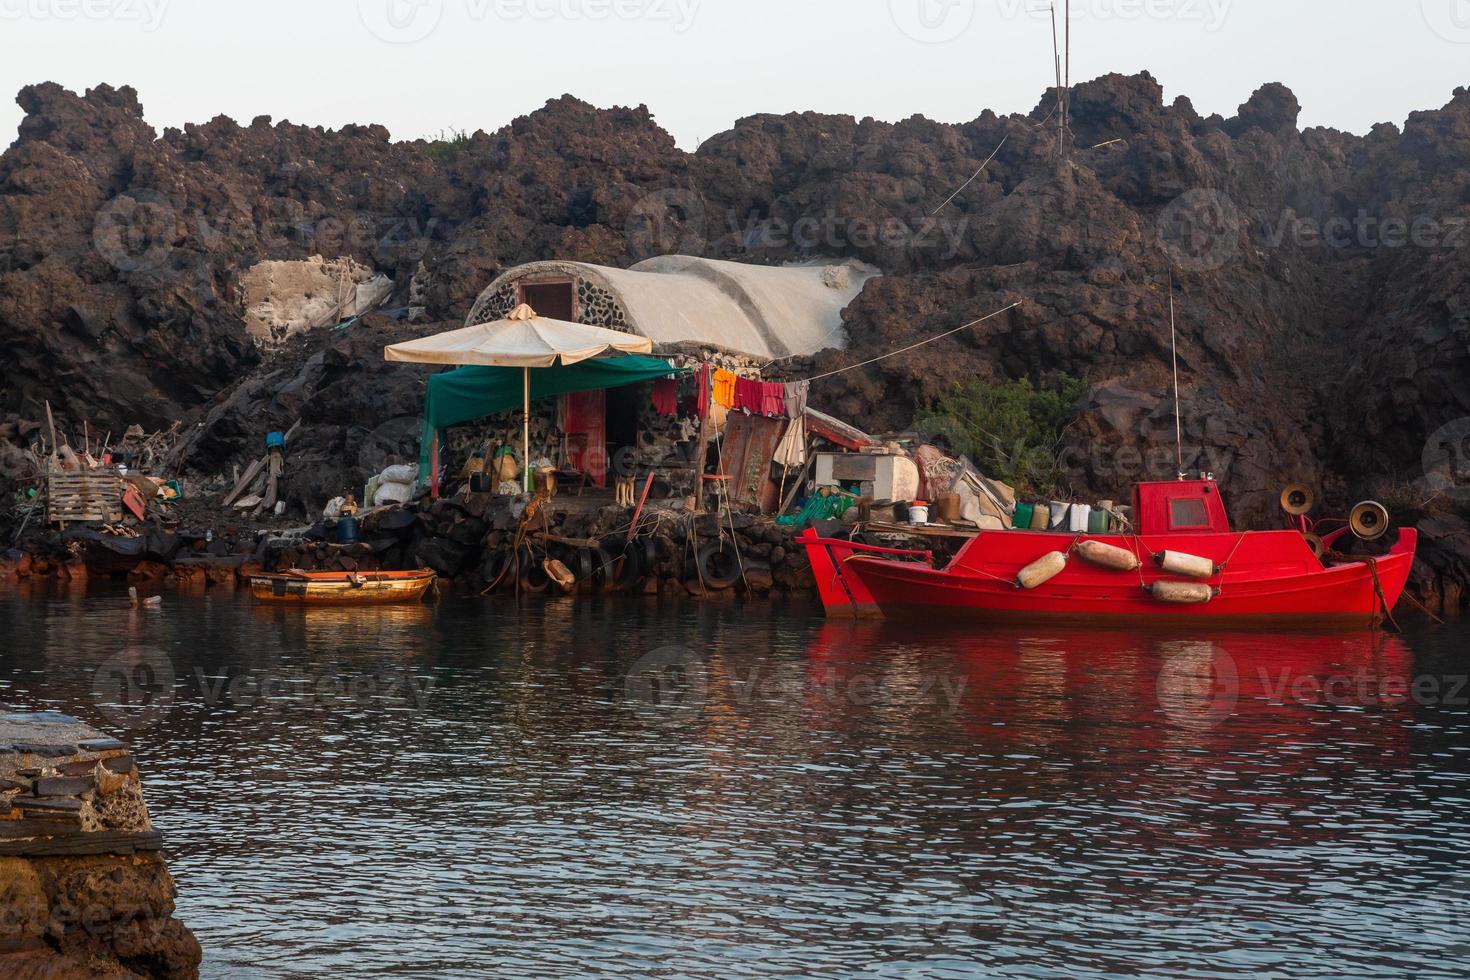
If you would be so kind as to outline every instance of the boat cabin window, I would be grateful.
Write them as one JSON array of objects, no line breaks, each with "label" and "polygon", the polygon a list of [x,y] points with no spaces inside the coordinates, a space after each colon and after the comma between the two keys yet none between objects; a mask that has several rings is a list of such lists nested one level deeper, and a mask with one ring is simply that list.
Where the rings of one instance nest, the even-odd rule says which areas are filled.
[{"label": "boat cabin window", "polygon": [[1173,498],[1170,502],[1170,521],[1172,530],[1189,530],[1212,527],[1211,521],[1204,499],[1191,497],[1189,498]]},{"label": "boat cabin window", "polygon": [[1230,529],[1228,517],[1217,486],[1212,479],[1189,481],[1140,483],[1134,489],[1137,531],[1142,534],[1169,533],[1227,533]]}]

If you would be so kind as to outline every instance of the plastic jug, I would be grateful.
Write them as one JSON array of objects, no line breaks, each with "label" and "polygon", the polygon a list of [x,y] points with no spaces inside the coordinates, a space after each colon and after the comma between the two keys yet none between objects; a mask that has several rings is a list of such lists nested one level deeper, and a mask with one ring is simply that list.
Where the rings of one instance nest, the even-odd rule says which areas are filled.
[{"label": "plastic jug", "polygon": [[1089,505],[1081,504],[1073,504],[1070,512],[1069,529],[1072,533],[1088,533],[1089,526],[1092,509]]}]

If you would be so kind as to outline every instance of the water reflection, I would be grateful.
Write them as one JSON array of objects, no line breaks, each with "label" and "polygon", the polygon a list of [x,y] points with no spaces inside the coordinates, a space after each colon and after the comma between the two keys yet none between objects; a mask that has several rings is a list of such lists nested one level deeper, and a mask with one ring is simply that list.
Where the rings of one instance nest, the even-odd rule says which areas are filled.
[{"label": "water reflection", "polygon": [[[518,975],[547,973],[1093,975],[1353,975],[1451,972],[1470,893],[1456,885],[1465,848],[1470,738],[1456,630],[1401,637],[938,630],[824,621],[810,609],[617,602],[465,602],[403,609],[291,611],[211,593],[134,613],[122,597],[0,597],[0,700],[75,711],[112,729],[123,718],[142,757],[152,806],[170,836],[182,916],[202,934],[210,976],[392,973]],[[158,649],[174,677],[165,697],[136,713],[97,673],[124,649]]]}]

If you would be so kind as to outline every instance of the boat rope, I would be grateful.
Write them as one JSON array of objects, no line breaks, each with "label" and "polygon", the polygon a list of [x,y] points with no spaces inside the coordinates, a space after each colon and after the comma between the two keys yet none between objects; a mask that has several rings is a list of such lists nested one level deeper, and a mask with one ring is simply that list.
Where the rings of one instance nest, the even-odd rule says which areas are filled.
[{"label": "boat rope", "polygon": [[1378,561],[1376,557],[1358,557],[1348,556],[1330,549],[1326,554],[1326,558],[1334,563],[1365,564],[1368,568],[1373,581],[1375,595],[1374,624],[1375,629],[1384,621],[1391,625],[1396,633],[1403,633],[1403,629],[1397,622],[1387,601],[1377,567]]},{"label": "boat rope", "polygon": [[519,597],[520,585],[520,571],[519,567],[521,550],[524,545],[529,552],[530,546],[527,542],[531,523],[538,515],[542,517],[543,534],[550,535],[549,523],[545,510],[545,505],[550,499],[550,490],[542,489],[533,496],[520,520],[510,553],[510,559],[495,580],[479,594],[483,597],[489,595],[499,588],[506,575],[514,569],[516,573],[516,590]]},{"label": "boat rope", "polygon": [[1217,574],[1219,581],[1216,587],[1217,596],[1223,595],[1224,577],[1224,573],[1230,566],[1233,561],[1236,554],[1244,542],[1246,534],[1242,533],[1238,537],[1236,542],[1225,562],[1218,566]]},{"label": "boat rope", "polygon": [[1145,555],[1149,555],[1151,561],[1151,554],[1145,548],[1141,536],[1133,535],[1129,539],[1132,543],[1135,556],[1138,562],[1137,572],[1141,589],[1146,592],[1149,588],[1144,576],[1143,570],[1145,563]]},{"label": "boat rope", "polygon": [[1402,597],[1407,599],[1428,616],[1437,624],[1442,626],[1446,625],[1445,621],[1434,613],[1417,598],[1411,593],[1406,590],[1402,593]]}]

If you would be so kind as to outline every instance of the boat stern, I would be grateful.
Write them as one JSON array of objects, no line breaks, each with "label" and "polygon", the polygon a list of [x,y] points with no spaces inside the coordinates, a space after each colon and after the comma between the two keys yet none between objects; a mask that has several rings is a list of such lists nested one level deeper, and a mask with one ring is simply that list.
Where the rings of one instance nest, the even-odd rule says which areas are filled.
[{"label": "boat stern", "polygon": [[1399,530],[1399,538],[1386,556],[1377,562],[1378,580],[1383,592],[1383,603],[1390,613],[1401,601],[1411,574],[1418,542],[1418,530],[1413,528],[1404,528]]}]

